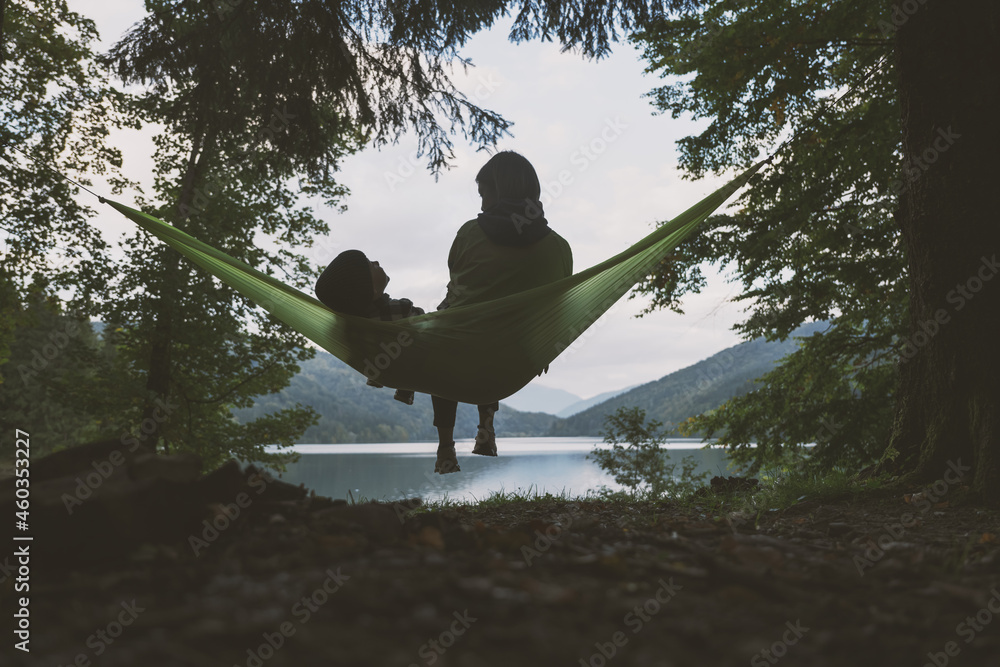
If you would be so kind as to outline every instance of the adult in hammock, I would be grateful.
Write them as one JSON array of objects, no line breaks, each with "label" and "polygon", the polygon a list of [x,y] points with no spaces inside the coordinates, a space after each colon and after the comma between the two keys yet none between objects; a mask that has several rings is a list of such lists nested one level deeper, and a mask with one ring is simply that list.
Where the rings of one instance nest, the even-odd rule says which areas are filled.
[{"label": "adult in hammock", "polygon": [[[458,231],[448,257],[450,276],[446,297],[438,309],[489,301],[551,282],[572,275],[572,256],[569,244],[549,227],[540,202],[540,183],[534,168],[526,158],[514,151],[502,151],[491,157],[478,173],[476,179],[482,203],[478,217],[465,223]],[[435,472],[442,473],[459,472],[453,434],[458,403],[433,395],[434,421],[439,437]],[[479,422],[473,454],[497,456],[493,418],[499,404],[479,405]],[[497,349],[494,354],[517,354],[516,350]],[[489,383],[491,378],[483,377],[482,382]]]}]

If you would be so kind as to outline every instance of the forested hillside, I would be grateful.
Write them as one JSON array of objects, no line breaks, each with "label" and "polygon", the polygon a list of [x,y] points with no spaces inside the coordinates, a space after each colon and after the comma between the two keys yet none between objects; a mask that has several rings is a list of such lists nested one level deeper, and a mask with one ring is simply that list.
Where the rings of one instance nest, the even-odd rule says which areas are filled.
[{"label": "forested hillside", "polygon": [[[83,414],[104,414],[127,390],[108,380],[114,365],[113,345],[102,339],[103,324],[93,321],[90,327],[69,315],[35,305],[32,312],[37,320],[35,328],[25,327],[13,341],[10,368],[21,372],[0,386],[0,424],[23,427],[37,434],[40,449],[67,447],[113,432],[101,429],[99,420],[82,418]],[[522,412],[503,404],[495,422],[499,437],[548,436],[599,436],[605,417],[621,406],[643,407],[650,417],[675,424],[701,412],[714,409],[730,398],[750,390],[754,379],[772,369],[774,362],[795,349],[794,340],[771,344],[760,338],[728,349],[656,381],[641,385],[565,419],[544,412]],[[368,387],[364,377],[333,356],[322,351],[301,365],[302,369],[283,391],[258,397],[253,407],[233,411],[240,424],[299,405],[312,407],[320,418],[298,441],[302,443],[404,442],[436,440],[430,397],[420,393],[412,406],[393,400],[393,389]],[[73,354],[59,354],[46,361],[37,356],[38,341],[54,340],[71,325],[77,328],[70,339]],[[456,438],[474,438],[478,419],[475,406],[459,405]],[[799,330],[796,335],[807,335],[823,325],[812,324]],[[115,434],[130,430],[123,424]]]},{"label": "forested hillside", "polygon": [[[365,377],[328,353],[318,352],[316,357],[302,364],[302,370],[281,393],[259,397],[253,408],[236,411],[237,419],[248,421],[264,414],[289,407],[297,403],[313,407],[320,416],[319,422],[306,431],[299,442],[307,443],[396,442],[434,440],[438,437],[434,428],[430,396],[418,393],[412,406],[393,400],[394,390],[367,386]],[[545,436],[558,418],[548,414],[518,412],[504,405],[495,420],[498,437]],[[456,438],[470,438],[475,436],[478,417],[475,406],[459,404],[455,433]]]},{"label": "forested hillside", "polygon": [[732,397],[744,394],[753,389],[754,380],[773,369],[775,362],[798,349],[794,336],[807,336],[826,327],[826,323],[812,323],[799,328],[790,339],[780,342],[768,342],[761,337],[724,350],[702,361],[652,382],[642,385],[574,415],[553,425],[550,435],[557,436],[589,435],[598,433],[603,427],[605,417],[623,406],[643,408],[649,418],[661,421],[670,430],[688,418],[716,408]]},{"label": "forested hillside", "polygon": [[[771,370],[775,362],[796,349],[796,341],[773,342],[757,339],[728,349],[686,368],[623,393],[566,419],[539,412],[520,412],[504,404],[495,419],[499,437],[534,436],[598,436],[603,426],[604,417],[623,405],[644,408],[649,416],[667,423],[677,423],[702,412],[714,409],[730,398],[752,390],[754,379]],[[316,357],[302,364],[302,370],[281,393],[259,397],[253,408],[236,411],[238,419],[245,421],[298,404],[312,407],[320,416],[319,423],[308,429],[300,441],[306,443],[400,442],[436,439],[430,397],[419,393],[412,406],[393,400],[393,389],[368,387],[363,376],[327,353],[318,353]],[[457,439],[474,437],[478,420],[475,406],[461,404],[455,431]],[[795,335],[808,335],[826,325],[812,324],[801,328]]]}]

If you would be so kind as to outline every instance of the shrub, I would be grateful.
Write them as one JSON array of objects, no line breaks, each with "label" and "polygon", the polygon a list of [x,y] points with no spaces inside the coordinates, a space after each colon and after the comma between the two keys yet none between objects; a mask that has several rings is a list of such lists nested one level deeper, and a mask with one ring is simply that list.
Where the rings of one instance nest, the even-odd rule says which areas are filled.
[{"label": "shrub", "polygon": [[604,471],[612,475],[616,483],[626,487],[632,496],[656,499],[666,496],[681,497],[689,495],[702,485],[709,472],[694,473],[698,465],[693,456],[685,456],[680,463],[669,460],[668,455],[660,447],[667,440],[660,421],[645,421],[645,411],[639,408],[621,407],[613,414],[606,417],[603,432],[604,442],[611,445],[611,449],[595,448],[587,457],[595,460]]}]

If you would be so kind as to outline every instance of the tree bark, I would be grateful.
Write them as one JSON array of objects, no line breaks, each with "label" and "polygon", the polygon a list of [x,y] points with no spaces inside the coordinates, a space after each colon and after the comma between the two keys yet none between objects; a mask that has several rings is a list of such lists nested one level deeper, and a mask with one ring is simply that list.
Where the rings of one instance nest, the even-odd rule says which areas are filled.
[{"label": "tree bark", "polygon": [[910,286],[910,335],[900,348],[900,380],[890,454],[896,454],[897,467],[915,481],[956,479],[953,464],[972,467],[962,479],[989,504],[1000,504],[1000,352],[997,335],[1000,312],[1000,222],[997,205],[1000,144],[1000,4],[993,0],[915,0],[898,5],[897,25],[905,16],[897,34],[897,54],[903,126],[903,185],[897,217],[907,249]]},{"label": "tree bark", "polygon": [[[156,415],[159,408],[158,399],[165,401],[170,397],[172,382],[173,358],[171,353],[174,345],[174,317],[175,305],[183,290],[180,254],[166,247],[159,284],[160,290],[152,313],[153,327],[150,338],[149,369],[146,385],[149,396],[143,411],[143,422],[157,423]],[[212,142],[204,136],[204,123],[199,123],[195,132],[195,137],[182,175],[180,192],[176,204],[176,224],[181,224],[185,221],[192,206],[198,180],[204,172],[206,149]],[[154,443],[163,441],[162,433],[154,433],[152,439]],[[164,443],[163,450],[169,453],[169,446]]]},{"label": "tree bark", "polygon": [[0,65],[4,64],[6,57],[6,48],[7,50],[5,35],[3,28],[4,28],[4,24],[6,7],[6,0],[0,0]]}]

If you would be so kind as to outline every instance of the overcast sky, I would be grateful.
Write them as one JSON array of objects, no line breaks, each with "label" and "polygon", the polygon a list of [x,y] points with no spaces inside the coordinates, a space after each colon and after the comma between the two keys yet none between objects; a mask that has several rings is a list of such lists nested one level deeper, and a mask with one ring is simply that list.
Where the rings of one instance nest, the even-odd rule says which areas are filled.
[{"label": "overcast sky", "polygon": [[[615,254],[650,232],[655,221],[671,218],[719,186],[720,180],[685,181],[677,169],[675,141],[699,129],[693,122],[657,115],[643,94],[660,84],[659,78],[643,74],[644,63],[634,48],[620,44],[609,58],[595,63],[572,53],[561,53],[557,44],[533,42],[516,45],[507,41],[504,28],[477,35],[461,53],[477,66],[454,79],[471,99],[514,122],[513,135],[496,148],[516,150],[532,161],[543,185],[543,200],[549,224],[571,244],[577,272]],[[456,230],[480,211],[474,176],[489,156],[457,137],[455,166],[435,180],[415,156],[416,138],[409,135],[385,150],[366,150],[343,161],[339,180],[350,188],[346,213],[320,210],[330,224],[331,234],[304,253],[322,265],[342,250],[357,247],[382,264],[391,278],[387,291],[392,297],[406,297],[428,310],[441,301],[448,278],[446,258]],[[685,316],[663,311],[635,319],[645,302],[623,300],[552,365],[535,384],[567,390],[583,398],[660,378],[739,342],[731,326],[741,318],[741,308],[730,301],[740,288],[711,272],[707,290],[684,301]],[[96,20],[106,47],[144,14],[140,0],[94,1],[70,0],[71,8]],[[115,135],[125,154],[125,171],[132,176],[152,172],[152,131]],[[111,241],[131,224],[113,212],[102,211],[95,223]],[[569,184],[557,193],[550,186],[562,171],[569,171]]]}]

